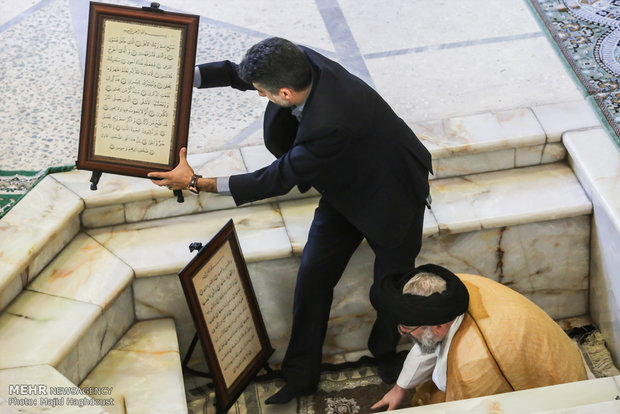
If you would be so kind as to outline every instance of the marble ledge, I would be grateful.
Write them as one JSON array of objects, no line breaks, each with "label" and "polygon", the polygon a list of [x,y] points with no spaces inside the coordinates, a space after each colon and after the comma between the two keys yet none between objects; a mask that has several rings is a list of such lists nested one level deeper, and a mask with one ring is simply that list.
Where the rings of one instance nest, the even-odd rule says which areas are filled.
[{"label": "marble ledge", "polygon": [[87,329],[81,337],[71,336],[73,344],[70,350],[59,363],[55,365],[56,369],[76,384],[83,380],[86,376],[99,362],[134,322],[135,318],[134,311],[134,302],[131,288],[126,288],[103,312]]},{"label": "marble ledge", "polygon": [[0,368],[9,368],[41,364],[58,365],[70,351],[77,340],[82,336],[101,314],[101,308],[95,305],[53,296],[31,291],[23,291],[3,312],[0,316],[0,339],[3,351],[0,355]]},{"label": "marble ledge", "polygon": [[435,173],[428,178],[432,180],[435,179],[489,172],[543,164],[547,164],[561,161],[565,159],[566,153],[564,146],[560,143],[550,143],[547,144],[505,149],[500,150],[476,153],[461,153],[445,158],[437,158],[433,159],[433,171]]},{"label": "marble ledge", "polygon": [[6,214],[0,222],[0,233],[2,240],[9,241],[0,245],[0,291],[21,274],[25,276],[24,285],[44,267],[47,263],[79,230],[79,222],[77,218],[84,207],[82,200],[57,181],[51,176],[47,176],[36,186],[11,210]]},{"label": "marble ledge", "polygon": [[416,263],[437,263],[458,273],[479,274],[506,285],[523,294],[532,294],[539,292],[545,295],[556,295],[559,291],[579,292],[588,290],[589,275],[590,235],[591,231],[590,216],[577,216],[558,220],[531,223],[457,234],[444,234],[424,241]]},{"label": "marble ledge", "polygon": [[190,253],[188,247],[190,243],[197,242],[207,243],[230,219],[233,219],[242,250],[247,262],[266,260],[290,256],[292,248],[279,211],[272,205],[267,204],[199,214],[86,230],[88,234],[134,269],[136,277],[156,276],[177,273],[194,257],[195,253]]},{"label": "marble ledge", "polygon": [[440,232],[458,233],[530,222],[546,221],[573,216],[591,214],[592,206],[571,169],[565,164],[557,163],[546,165],[436,180],[431,181],[431,194],[433,198],[433,213],[438,223]]},{"label": "marble ledge", "polygon": [[532,110],[545,132],[548,142],[558,142],[562,140],[562,136],[565,132],[575,130],[596,127],[600,127],[601,123],[591,103],[586,100],[578,100],[580,101],[565,102],[532,107]]},{"label": "marble ledge", "polygon": [[[434,174],[428,178],[433,179],[492,171],[557,162],[563,160],[566,154],[564,147],[561,143],[555,143],[516,147],[511,147],[504,149],[472,153],[465,152],[452,154],[451,156],[443,158],[433,157],[433,166]],[[263,146],[248,146],[240,149],[248,171],[254,171],[270,164],[276,158]],[[295,187],[290,193],[284,196],[277,197],[277,201],[296,199],[320,195],[312,188],[309,193],[301,194]]]},{"label": "marble ledge", "polygon": [[[447,118],[412,124],[412,129],[427,147],[435,159],[449,158],[462,153],[466,154],[532,147],[538,156],[538,151],[543,149],[544,144],[559,143],[562,133],[572,129],[580,129],[600,125],[589,103],[585,101],[580,101],[540,106],[535,108],[522,108],[499,112],[487,112],[460,117]],[[243,147],[240,149],[247,171],[254,171],[271,163],[275,158],[263,145]],[[544,157],[557,158],[561,147],[553,146]],[[519,166],[536,164],[546,161],[522,161]],[[571,119],[565,119],[569,114]]]},{"label": "marble ledge", "polygon": [[[447,159],[456,155],[465,154],[495,152],[526,147],[539,147],[545,143],[545,133],[530,108],[522,108],[494,113],[489,112],[439,120],[413,125],[412,127],[436,160]],[[100,182],[99,188],[95,193],[89,190],[90,171],[75,171],[66,173],[56,174],[56,178],[83,198],[88,208],[137,202],[135,216],[140,218],[149,204],[159,204],[164,200],[171,205],[173,201],[169,191],[155,186],[146,179],[104,174]],[[274,158],[263,145],[252,145],[233,150],[188,155],[188,160],[197,172],[205,176],[223,176],[257,170],[273,162]],[[537,148],[533,150],[537,155],[530,156],[528,160],[522,154],[519,166],[540,162]],[[198,211],[196,206],[182,206],[182,210],[193,213]],[[512,168],[516,165],[513,159],[508,163],[497,168]],[[119,210],[109,210],[106,212],[116,214],[116,223],[121,217]],[[298,198],[302,195],[294,193],[281,199]],[[479,168],[467,172],[472,173],[483,171]],[[148,214],[143,217],[158,218]],[[493,158],[492,163],[499,162]]]},{"label": "marble ledge", "polygon": [[[318,205],[319,198],[307,198],[305,199],[279,202],[279,206],[288,236],[289,236],[294,254],[300,255],[307,241],[309,231],[314,215],[314,211]],[[425,209],[425,214],[423,232],[423,237],[431,237],[439,233],[439,229],[436,221],[432,213],[427,209]]]},{"label": "marble ledge", "polygon": [[[431,179],[553,162],[563,159],[564,153],[561,147],[545,145],[545,134],[531,109],[524,108],[494,113],[490,112],[440,120],[414,125],[414,129],[433,155],[436,173]],[[155,186],[146,179],[108,174],[104,174],[96,193],[89,189],[90,171],[74,171],[53,175],[83,199],[88,209],[82,215],[84,227],[96,227],[230,208],[235,205],[231,198],[208,194],[202,194],[196,197],[186,192],[185,203],[179,204],[169,191]],[[197,172],[205,176],[223,176],[257,170],[273,162],[274,158],[263,145],[255,145],[232,150],[189,155],[188,160]],[[302,195],[295,189],[286,195],[266,202],[294,199],[319,195],[315,191]]]},{"label": "marble ledge", "polygon": [[528,146],[541,145],[546,142],[545,133],[531,110],[526,108],[494,113],[490,112],[413,124],[412,128],[418,137],[424,144],[435,159],[446,158],[459,153],[476,153]]},{"label": "marble ledge", "polygon": [[[0,412],[8,414],[17,413],[28,413],[37,414],[44,410],[45,412],[56,413],[102,414],[106,412],[101,406],[86,404],[82,406],[73,406],[65,403],[56,407],[52,406],[56,397],[60,398],[62,396],[51,394],[51,387],[60,387],[67,390],[72,390],[78,387],[52,367],[48,365],[36,365],[34,366],[5,369],[0,369]],[[44,392],[40,394],[17,395],[13,392],[10,392],[10,386],[19,385],[31,385],[37,387],[44,386]],[[39,404],[36,406],[29,406],[9,404],[8,399],[12,397],[36,399]],[[80,395],[76,398],[92,400],[90,396]],[[41,403],[44,398],[47,405]],[[101,398],[100,395],[95,398]]]},{"label": "marble ledge", "polygon": [[0,310],[4,309],[39,273],[66,245],[79,231],[80,227],[80,222],[77,216],[71,219],[61,230],[53,235],[41,248],[38,252],[27,258],[26,263],[26,267],[20,271],[18,267],[8,270],[0,276]]},{"label": "marble ledge", "polygon": [[496,412],[506,414],[539,413],[555,413],[559,414],[582,413],[586,411],[570,411],[575,408],[589,405],[607,403],[614,400],[620,391],[616,382],[616,377],[610,378],[601,378],[511,392],[489,396],[449,402],[399,410],[398,412],[404,414],[482,413]]},{"label": "marble ledge", "polygon": [[137,322],[119,341],[80,385],[85,388],[92,387],[111,387],[115,405],[105,408],[111,413],[140,412],[156,414],[187,413],[187,409],[181,364],[174,323],[170,318]]},{"label": "marble ledge", "polygon": [[594,203],[599,205],[605,210],[617,233],[620,233],[620,149],[614,143],[611,137],[602,127],[588,130],[568,132],[564,136],[564,142],[570,157],[570,163],[585,189],[590,195]]},{"label": "marble ledge", "polygon": [[[104,173],[101,177],[97,191],[90,190],[90,182],[91,172],[84,170],[76,170],[67,172],[54,174],[53,177],[83,199],[87,208],[100,207],[115,204],[122,204],[137,201],[167,198],[172,198],[170,190],[156,186],[149,179],[143,178]],[[194,169],[196,173],[205,176],[221,176],[246,172],[239,150],[227,150],[207,153],[188,155],[188,162]]]},{"label": "marble ledge", "polygon": [[608,414],[620,414],[620,401],[616,400],[608,401],[590,404],[587,404],[569,408],[563,408],[555,410],[551,410],[539,412],[536,414],[599,414],[603,413]]},{"label": "marble ledge", "polygon": [[85,233],[80,233],[65,248],[39,275],[29,286],[29,290],[60,297],[93,304],[105,309],[115,299],[130,285],[133,279],[133,270],[118,258]]},{"label": "marble ledge", "polygon": [[[179,347],[182,357],[187,352],[196,331],[183,289],[181,285],[180,277],[176,274],[153,277],[138,278],[133,281],[134,304],[137,320],[149,320],[163,318],[173,318],[175,325]],[[202,353],[196,350],[193,354],[198,355],[202,358]]]}]

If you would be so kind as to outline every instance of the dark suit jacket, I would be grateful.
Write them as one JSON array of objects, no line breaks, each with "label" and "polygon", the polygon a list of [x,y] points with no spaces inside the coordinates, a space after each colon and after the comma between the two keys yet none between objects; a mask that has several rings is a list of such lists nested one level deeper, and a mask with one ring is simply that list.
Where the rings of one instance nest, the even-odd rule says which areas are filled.
[{"label": "dark suit jacket", "polygon": [[[369,239],[385,246],[398,245],[412,225],[417,205],[423,203],[429,192],[428,173],[432,171],[430,154],[407,125],[373,89],[338,64],[307,48],[302,47],[313,68],[313,83],[299,123],[289,109],[268,102],[264,118],[264,144],[278,158],[272,164],[255,172],[232,176],[230,180],[230,190],[237,205],[286,193],[296,185],[303,191],[312,186],[322,194],[323,198],[342,214]],[[225,61],[200,65],[202,87],[230,86],[240,90],[255,89],[237,76],[235,63]]]}]

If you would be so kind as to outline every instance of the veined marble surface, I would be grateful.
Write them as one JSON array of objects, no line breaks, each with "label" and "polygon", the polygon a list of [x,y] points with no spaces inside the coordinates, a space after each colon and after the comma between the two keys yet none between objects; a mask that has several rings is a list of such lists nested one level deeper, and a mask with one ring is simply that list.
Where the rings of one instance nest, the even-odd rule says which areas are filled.
[{"label": "veined marble surface", "polygon": [[587,128],[597,127],[601,127],[601,122],[593,108],[591,103],[585,100],[571,101],[531,107],[543,128],[547,137],[548,142],[559,142],[562,138],[563,132]]},{"label": "veined marble surface", "polygon": [[[134,194],[126,196],[122,195],[133,190],[133,185],[123,188],[119,187],[118,193],[109,191],[96,195],[82,194],[86,199],[87,205],[101,205],[97,207],[90,207],[82,213],[81,219],[84,226],[90,228],[142,221],[236,207],[234,201],[231,197],[207,193],[201,193],[197,196],[185,191],[185,203],[178,203],[170,191],[158,189],[156,194],[149,190],[148,194],[142,194],[141,198]],[[431,180],[441,178],[466,175],[498,170],[556,162],[565,158],[564,148],[561,143],[544,144],[521,147],[502,141],[507,145],[507,149],[477,152],[459,152],[447,157],[433,159],[434,175],[429,176]],[[245,147],[240,150],[246,170],[253,171],[270,164],[274,158],[263,145]],[[259,201],[254,204],[300,199],[320,195],[313,189],[302,195],[296,187],[286,195],[271,199]],[[114,176],[115,180],[136,183],[137,178]],[[58,174],[69,186],[68,177],[76,172]],[[236,174],[234,164],[220,170]],[[205,172],[205,176],[228,176],[223,171],[222,174]],[[237,162],[237,159],[224,158],[221,164]],[[81,177],[79,185],[85,188],[87,177]],[[214,154],[201,154],[205,157],[213,158]]]},{"label": "veined marble surface", "polygon": [[592,130],[577,131],[566,133],[564,141],[571,158],[571,165],[587,191],[606,212],[612,221],[616,232],[620,234],[620,154],[606,131],[600,128],[590,129]]},{"label": "veined marble surface", "polygon": [[569,166],[561,164],[546,165],[526,168],[431,181],[431,194],[433,198],[433,213],[439,225],[440,232],[462,233],[487,228],[506,226],[523,223],[541,221],[591,213],[591,204]]},{"label": "veined marble surface", "polygon": [[[318,204],[319,198],[304,199],[280,202],[279,204],[281,213],[285,224],[288,235],[290,238],[294,254],[301,254],[306,243],[310,226],[314,216],[314,212]],[[431,237],[439,232],[436,220],[430,211],[426,208],[425,212],[423,232],[423,237]]]},{"label": "veined marble surface", "polygon": [[195,253],[190,253],[188,247],[191,242],[208,242],[231,217],[234,221],[243,254],[248,262],[289,256],[291,252],[291,246],[279,211],[271,205],[259,205],[234,209],[125,225],[87,230],[88,234],[111,251],[134,269],[136,277],[165,275],[178,272],[194,257]]},{"label": "veined marble surface", "polygon": [[602,128],[568,133],[564,135],[564,141],[570,156],[571,164],[592,200],[593,206],[593,226],[591,242],[590,301],[590,315],[605,337],[610,352],[617,362],[620,357],[620,283],[618,277],[618,271],[620,264],[620,155],[607,133]]},{"label": "veined marble surface", "polygon": [[586,291],[588,287],[589,258],[590,217],[585,215],[575,217],[516,225],[456,234],[445,234],[425,240],[417,260],[418,264],[429,263],[443,264],[456,273],[466,273],[482,275],[509,286],[522,293],[531,293],[537,291],[552,291],[560,289]]},{"label": "veined marble surface", "polygon": [[602,413],[611,414],[620,414],[620,401],[616,400],[612,401],[609,401],[597,403],[578,406],[576,407],[545,411],[544,412],[540,412],[537,414],[598,414]]},{"label": "veined marble surface", "polygon": [[94,304],[104,309],[114,299],[130,284],[133,278],[133,272],[131,268],[93,239],[84,233],[80,233],[39,275],[29,287],[30,290],[52,295]]},{"label": "veined marble surface", "polygon": [[77,384],[87,375],[134,322],[134,303],[131,288],[127,287],[118,298],[111,303],[80,338],[67,328],[64,332],[58,332],[57,335],[63,335],[73,342],[71,350],[55,368],[72,381]]},{"label": "veined marble surface", "polygon": [[47,364],[55,366],[67,355],[72,348],[76,339],[81,337],[95,321],[101,313],[101,308],[95,305],[30,291],[23,291],[15,301],[10,304],[0,316],[0,335],[3,351],[0,355],[0,368],[8,368],[40,364]]},{"label": "veined marble surface", "polygon": [[[196,329],[192,319],[184,292],[177,274],[139,278],[134,280],[133,286],[135,311],[137,320],[146,320],[162,318],[173,318],[178,340],[180,355],[184,357],[190,345]],[[203,361],[202,350],[199,344],[194,354],[199,360]]]},{"label": "veined marble surface", "polygon": [[[52,367],[48,365],[37,365],[31,366],[0,370],[0,410],[3,414],[24,413],[40,414],[41,412],[50,413],[69,413],[102,414],[106,412],[101,406],[86,404],[82,406],[70,405],[66,399],[70,398],[92,401],[91,397],[82,394],[76,395],[69,394],[65,395],[52,393],[52,388],[57,387],[68,392],[77,390],[77,386],[62,375]],[[25,395],[21,395],[10,392],[9,387],[22,384],[33,386],[42,393],[29,393]],[[37,406],[22,405],[9,402],[9,398],[36,400]],[[95,398],[102,398],[101,394]]]},{"label": "veined marble surface", "polygon": [[112,387],[112,394],[115,404],[106,408],[110,413],[185,414],[187,410],[179,352],[173,321],[168,318],[135,323],[130,329],[80,385],[80,387]]},{"label": "veined marble surface", "polygon": [[[488,112],[427,122],[413,125],[415,131],[434,156],[435,175],[431,179],[554,162],[564,158],[563,146],[545,144],[545,132],[531,109],[523,108],[497,112]],[[81,197],[89,209],[82,214],[82,222],[87,227],[96,227],[221,209],[234,207],[232,198],[203,193],[198,197],[186,192],[185,203],[178,203],[169,190],[154,186],[146,179],[110,174],[103,174],[97,191],[91,191],[89,187],[90,171],[73,171],[53,176]],[[275,159],[262,144],[231,150],[189,154],[188,160],[197,172],[205,176],[225,176],[256,170],[269,164]],[[303,195],[295,189],[279,200],[295,199],[318,194],[314,191]],[[574,117],[575,125],[588,126],[587,119],[579,124],[579,117]],[[555,112],[561,111],[563,107],[556,105]],[[569,109],[576,104],[568,103]],[[587,104],[584,100],[580,105]]]},{"label": "veined marble surface", "polygon": [[15,286],[14,278],[22,276],[24,286],[32,276],[37,274],[45,265],[78,231],[78,223],[74,220],[84,207],[81,199],[51,177],[47,176],[14,207],[0,222],[0,237],[3,241],[0,247],[0,291],[9,285]]},{"label": "veined marble surface", "polygon": [[[481,397],[399,410],[394,412],[405,414],[488,414],[493,413],[512,414],[535,413],[539,414],[548,413],[566,414],[579,413],[585,413],[589,411],[570,411],[574,408],[590,404],[606,403],[614,401],[620,390],[617,381],[617,377],[609,377],[569,383],[500,394],[486,397]],[[598,411],[598,413],[613,413],[617,411]],[[601,407],[608,407],[608,404]],[[615,405],[611,406],[616,409]]]},{"label": "veined marble surface", "polygon": [[545,143],[545,134],[531,110],[527,109],[518,109],[496,113],[486,112],[469,116],[448,118],[441,121],[432,121],[428,123],[414,124],[413,129],[435,158],[444,158],[458,152],[477,152],[488,151],[525,146],[539,145]]},{"label": "veined marble surface", "polygon": [[[171,190],[154,185],[149,179],[143,178],[103,173],[96,191],[90,190],[90,182],[91,172],[84,170],[76,170],[67,172],[54,174],[53,177],[83,199],[87,208],[98,207],[113,204],[120,204],[146,200],[152,200],[160,198],[172,198]],[[216,176],[242,173],[246,171],[238,149],[193,155],[188,155],[188,162],[195,169],[196,173],[206,176]]]},{"label": "veined marble surface", "polygon": [[444,234],[424,241],[415,264],[434,263],[442,265],[457,273],[467,273],[483,275],[508,286],[525,295],[554,318],[563,318],[587,313],[589,263],[590,217],[586,215],[564,219],[531,223],[457,234]]},{"label": "veined marble surface", "polygon": [[[3,240],[12,242],[2,244],[0,252],[0,273],[5,274],[10,267],[23,265],[26,257],[38,252],[48,239],[65,227],[70,220],[82,210],[84,206],[81,199],[50,176],[47,176],[14,207],[0,222],[0,230]],[[27,256],[22,258],[19,252],[24,252]],[[34,234],[40,236],[33,239]],[[43,240],[41,235],[47,236]]]}]

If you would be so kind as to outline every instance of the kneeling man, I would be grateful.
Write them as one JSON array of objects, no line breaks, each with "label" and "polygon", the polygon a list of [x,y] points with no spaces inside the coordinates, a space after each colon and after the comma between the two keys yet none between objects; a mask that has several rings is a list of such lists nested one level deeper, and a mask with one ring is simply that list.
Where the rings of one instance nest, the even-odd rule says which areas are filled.
[{"label": "kneeling man", "polygon": [[484,277],[464,274],[457,276],[441,266],[430,264],[419,267],[408,273],[393,274],[384,278],[380,286],[380,298],[383,309],[397,321],[400,335],[411,337],[414,344],[408,355],[396,384],[373,408],[397,409],[408,395],[407,390],[416,387],[416,405],[464,399],[588,379],[586,368],[579,349],[556,323],[541,309],[522,295],[503,285]]}]

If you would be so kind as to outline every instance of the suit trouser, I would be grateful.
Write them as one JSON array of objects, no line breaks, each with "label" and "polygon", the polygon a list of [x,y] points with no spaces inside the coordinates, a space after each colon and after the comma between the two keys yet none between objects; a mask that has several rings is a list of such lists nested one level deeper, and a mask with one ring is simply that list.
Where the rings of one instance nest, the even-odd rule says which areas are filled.
[{"label": "suit trouser", "polygon": [[[350,258],[365,236],[343,216],[325,201],[321,199],[310,228],[308,240],[303,251],[295,289],[293,309],[293,322],[291,336],[282,366],[283,375],[288,384],[300,391],[314,391],[319,381],[323,342],[325,337],[333,295],[333,290],[340,278]],[[424,208],[422,203],[417,209],[415,222],[403,241],[399,246],[388,248],[381,246],[371,240],[367,241],[375,253],[374,272],[374,280],[370,290],[370,299],[373,306],[377,310],[377,287],[381,277],[392,272],[406,270],[412,268],[421,246]],[[369,338],[368,348],[379,362],[389,362],[394,359],[396,346],[400,336],[397,331],[395,322],[378,313]]]}]

